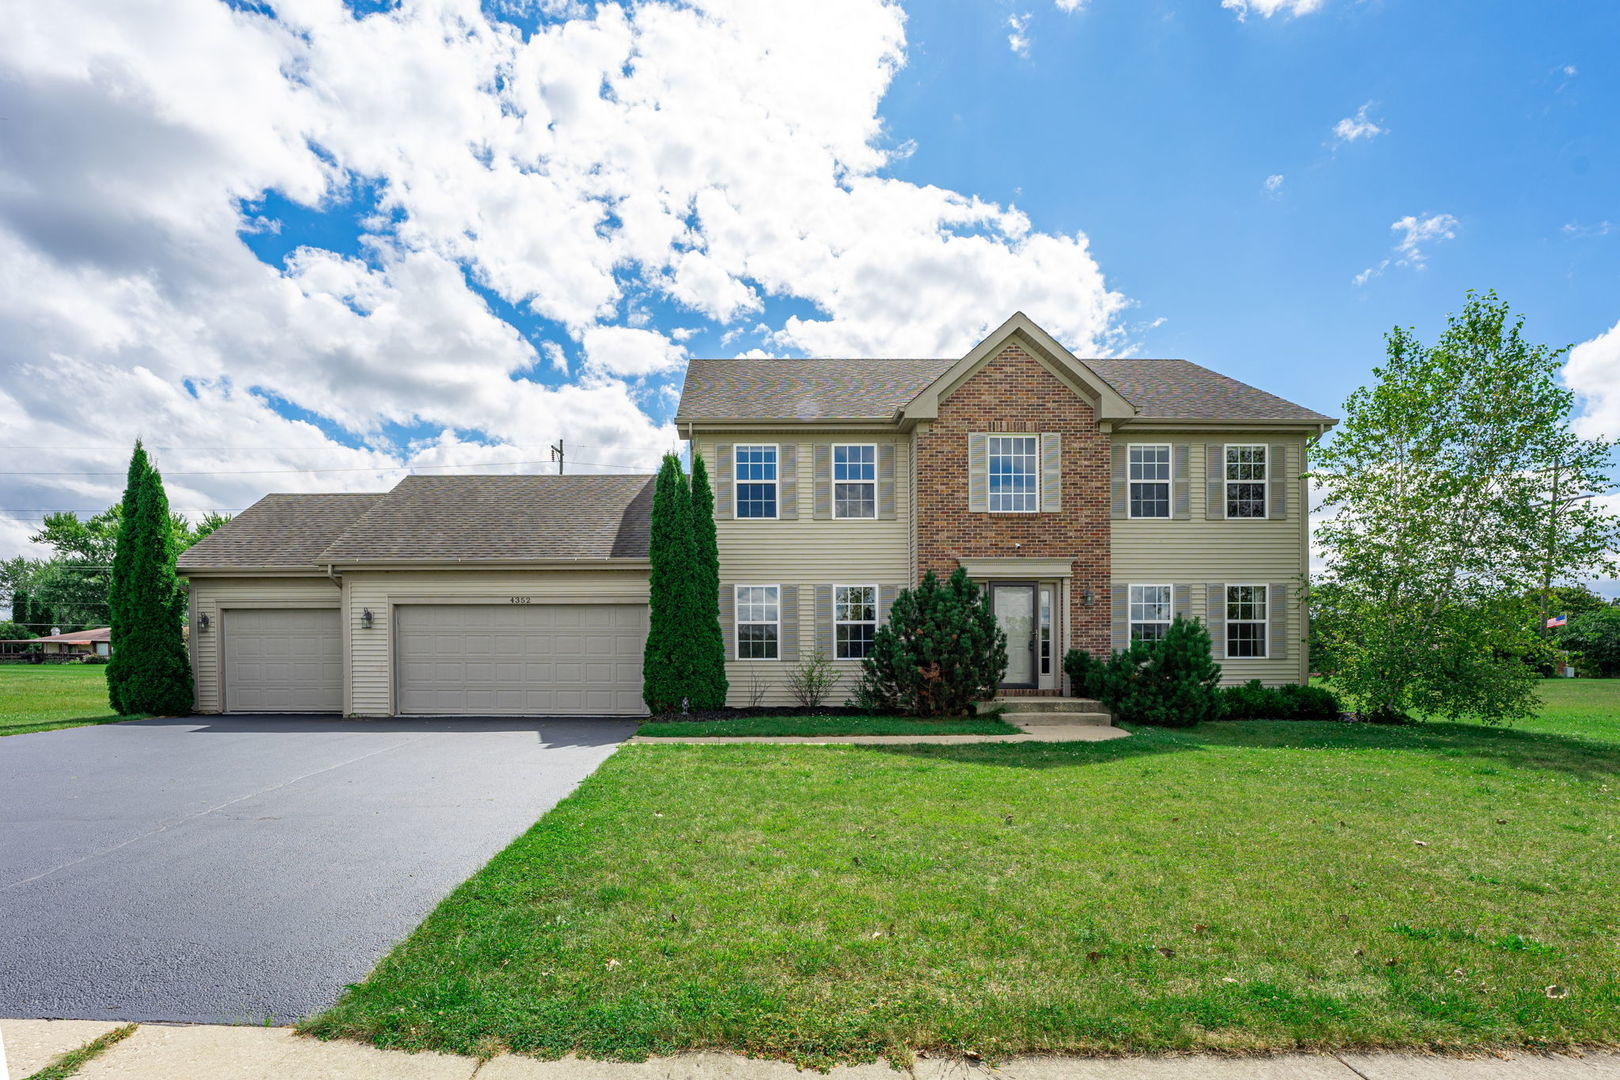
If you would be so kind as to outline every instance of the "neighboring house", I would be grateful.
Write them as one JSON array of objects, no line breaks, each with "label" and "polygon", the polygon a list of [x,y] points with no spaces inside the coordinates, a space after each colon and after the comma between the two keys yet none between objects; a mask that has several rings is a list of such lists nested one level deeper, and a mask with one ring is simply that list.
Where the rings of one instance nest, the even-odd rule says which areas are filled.
[{"label": "neighboring house", "polygon": [[[850,680],[895,594],[930,569],[943,576],[959,565],[983,585],[1009,637],[1008,693],[1062,693],[1062,653],[1073,646],[1099,653],[1160,633],[1177,612],[1206,621],[1228,680],[1303,681],[1307,622],[1298,594],[1307,565],[1306,443],[1334,420],[1181,360],[1079,360],[1020,313],[962,358],[914,360],[692,360],[675,422],[715,478],[730,704],[788,703],[787,671],[818,649]],[[386,495],[271,495],[180,556],[179,571],[190,579],[192,652],[199,711],[340,711],[351,714],[639,714],[652,476],[411,476]]]},{"label": "neighboring house", "polygon": [[54,657],[99,655],[110,656],[110,629],[105,627],[65,633],[58,633],[32,638],[0,642],[0,646],[7,647],[6,651],[12,653],[31,651],[30,646],[39,646],[38,652]]}]

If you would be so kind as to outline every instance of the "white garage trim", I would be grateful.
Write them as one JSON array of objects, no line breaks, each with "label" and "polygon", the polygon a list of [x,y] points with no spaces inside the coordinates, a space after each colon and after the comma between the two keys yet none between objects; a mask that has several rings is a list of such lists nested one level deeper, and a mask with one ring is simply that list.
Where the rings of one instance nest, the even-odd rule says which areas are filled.
[{"label": "white garage trim", "polygon": [[345,669],[340,610],[336,607],[234,606],[221,610],[220,660],[225,712],[288,712],[341,713]]},{"label": "white garage trim", "polygon": [[435,597],[430,603],[392,603],[394,687],[398,713],[405,715],[642,715],[641,664],[649,615],[645,603],[481,603]]}]

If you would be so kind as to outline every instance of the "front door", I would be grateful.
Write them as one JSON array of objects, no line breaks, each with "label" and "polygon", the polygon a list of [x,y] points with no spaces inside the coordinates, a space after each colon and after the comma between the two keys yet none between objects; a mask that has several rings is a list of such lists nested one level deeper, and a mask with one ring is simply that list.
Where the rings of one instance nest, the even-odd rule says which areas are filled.
[{"label": "front door", "polygon": [[990,587],[991,608],[1007,639],[1008,666],[1001,686],[1007,688],[1035,688],[1037,684],[1037,640],[1038,636],[1036,586],[1031,582],[991,582]]}]

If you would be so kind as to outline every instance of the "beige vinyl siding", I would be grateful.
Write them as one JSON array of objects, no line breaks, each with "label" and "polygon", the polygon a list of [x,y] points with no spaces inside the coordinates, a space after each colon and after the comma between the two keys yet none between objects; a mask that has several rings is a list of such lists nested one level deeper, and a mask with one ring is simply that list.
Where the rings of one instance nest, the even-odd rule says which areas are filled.
[{"label": "beige vinyl siding", "polygon": [[[426,570],[351,570],[343,573],[347,600],[345,623],[351,646],[346,712],[358,716],[392,716],[396,710],[392,613],[393,605],[440,603],[510,605],[513,597],[529,597],[532,603],[647,603],[649,578],[645,569],[612,569],[464,570],[446,568]],[[370,630],[359,626],[364,609],[372,610],[374,621]]]},{"label": "beige vinyl siding", "polygon": [[[1112,579],[1115,584],[1190,584],[1190,613],[1194,618],[1207,619],[1207,584],[1286,584],[1289,588],[1287,606],[1288,655],[1282,659],[1221,660],[1225,683],[1259,679],[1268,684],[1303,681],[1307,675],[1306,620],[1299,602],[1308,561],[1308,495],[1306,482],[1298,475],[1304,471],[1305,437],[1271,432],[1145,432],[1134,430],[1114,434],[1116,447],[1136,443],[1188,443],[1190,511],[1189,519],[1116,519],[1112,521]],[[1206,520],[1206,445],[1232,443],[1287,444],[1291,454],[1285,519]]]},{"label": "beige vinyl siding", "polygon": [[[341,608],[341,595],[338,585],[326,576],[264,577],[220,578],[201,576],[189,580],[190,631],[189,645],[194,681],[196,710],[200,713],[217,713],[223,710],[220,643],[223,624],[222,611],[229,608]],[[199,619],[204,613],[209,616],[209,630],[199,630]]]},{"label": "beige vinyl siding", "polygon": [[[796,520],[716,519],[722,586],[742,584],[796,585],[800,657],[807,657],[816,646],[815,585],[908,585],[911,580],[914,495],[910,436],[866,431],[803,431],[764,428],[745,432],[695,432],[692,448],[713,466],[717,444],[769,443],[798,446],[796,466],[799,512]],[[815,519],[814,446],[836,443],[891,444],[895,450],[894,519]],[[757,688],[761,705],[794,705],[785,677],[795,665],[782,661],[739,661],[727,658],[728,704],[739,707],[751,704]],[[859,670],[859,661],[838,661],[840,684],[830,697],[830,704],[841,704]]]}]

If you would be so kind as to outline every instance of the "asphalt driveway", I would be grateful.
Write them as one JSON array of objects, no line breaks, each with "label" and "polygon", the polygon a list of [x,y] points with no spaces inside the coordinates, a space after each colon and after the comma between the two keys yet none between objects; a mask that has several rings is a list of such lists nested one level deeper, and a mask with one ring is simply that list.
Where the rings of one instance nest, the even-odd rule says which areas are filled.
[{"label": "asphalt driveway", "polygon": [[284,1022],[319,1010],[359,979],[444,896],[575,787],[635,729],[625,720],[435,720],[370,722],[267,716],[143,721],[0,738],[0,1017],[205,1022]]}]

